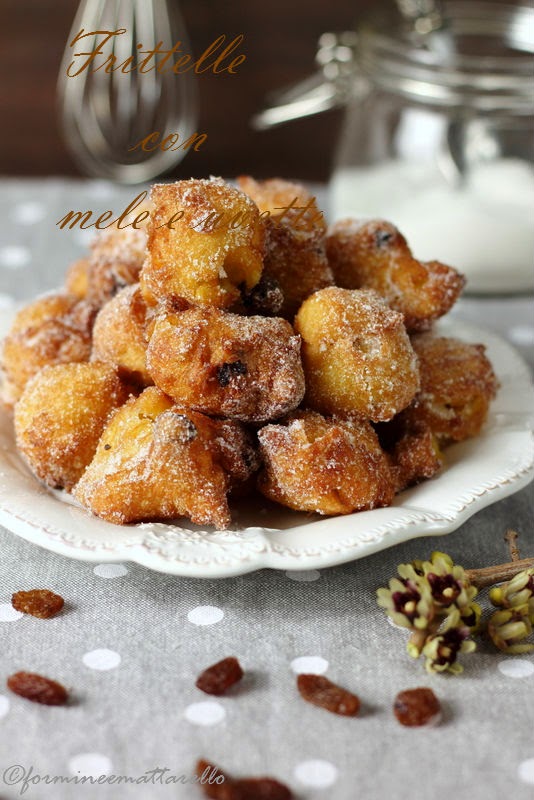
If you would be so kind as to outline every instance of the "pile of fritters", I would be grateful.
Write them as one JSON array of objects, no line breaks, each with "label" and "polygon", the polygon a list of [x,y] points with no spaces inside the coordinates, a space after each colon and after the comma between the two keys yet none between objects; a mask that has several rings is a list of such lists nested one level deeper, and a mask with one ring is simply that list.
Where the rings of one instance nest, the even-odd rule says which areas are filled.
[{"label": "pile of fritters", "polygon": [[443,465],[442,447],[479,434],[498,384],[483,347],[433,335],[431,325],[451,308],[463,288],[463,277],[443,263],[416,261],[401,233],[389,222],[345,220],[328,230],[312,196],[301,186],[280,180],[257,181],[242,176],[236,188],[219,179],[183,181],[153,186],[146,229],[112,227],[98,235],[87,258],[70,266],[64,290],[42,297],[20,311],[3,345],[3,403],[13,409],[17,446],[35,475],[48,485],[65,489],[94,514],[114,523],[189,517],[194,523],[224,528],[231,524],[229,494],[239,499],[258,490],[266,497],[291,509],[333,515],[390,505],[396,493],[434,475]]}]

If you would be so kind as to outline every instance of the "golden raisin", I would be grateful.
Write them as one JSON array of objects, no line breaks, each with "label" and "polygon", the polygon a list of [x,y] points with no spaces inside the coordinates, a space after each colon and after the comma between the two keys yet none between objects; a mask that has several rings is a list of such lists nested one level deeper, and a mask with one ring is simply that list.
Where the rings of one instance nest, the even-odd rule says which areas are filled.
[{"label": "golden raisin", "polygon": [[57,682],[38,674],[21,671],[9,676],[7,680],[7,685],[10,690],[16,694],[31,701],[46,705],[64,705],[67,701],[68,694],[66,688]]},{"label": "golden raisin", "polygon": [[35,589],[27,591],[21,591],[17,592],[12,595],[12,605],[16,610],[42,619],[49,618],[60,612],[64,605],[64,599],[60,596],[49,590],[45,589]]},{"label": "golden raisin", "polygon": [[300,694],[306,701],[323,708],[333,713],[345,716],[357,716],[360,706],[360,702],[357,696],[331,682],[331,681],[323,676],[311,674],[300,674],[297,679],[297,686]]},{"label": "golden raisin", "polygon": [[196,775],[205,796],[214,800],[292,800],[293,796],[291,792],[286,786],[274,779],[267,777],[236,779],[231,778],[214,765],[204,760],[198,760],[196,767]]},{"label": "golden raisin", "polygon": [[431,688],[420,687],[415,689],[405,690],[397,695],[393,707],[395,716],[402,725],[409,726],[420,726],[437,722],[441,711],[441,704]]},{"label": "golden raisin", "polygon": [[216,695],[222,695],[229,688],[239,681],[243,676],[243,671],[238,661],[235,657],[227,657],[204,670],[198,677],[195,686],[207,694]]},{"label": "golden raisin", "polygon": [[231,786],[231,790],[235,793],[228,795],[229,800],[291,800],[292,796],[290,791],[287,787],[276,780],[266,777],[248,778],[234,781]]},{"label": "golden raisin", "polygon": [[202,759],[196,763],[196,776],[199,782],[200,787],[203,791],[204,795],[212,800],[227,800],[232,797],[228,793],[230,789],[230,780],[219,768],[210,763]]}]

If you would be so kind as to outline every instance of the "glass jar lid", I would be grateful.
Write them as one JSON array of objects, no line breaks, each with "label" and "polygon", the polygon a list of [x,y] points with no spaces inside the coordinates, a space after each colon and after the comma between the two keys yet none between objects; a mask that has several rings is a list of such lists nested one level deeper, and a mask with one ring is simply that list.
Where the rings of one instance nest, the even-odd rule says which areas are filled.
[{"label": "glass jar lid", "polygon": [[504,4],[495,0],[445,0],[439,4],[428,1],[429,10],[422,16],[408,16],[404,5],[422,6],[423,0],[397,0],[397,8],[391,3],[356,31],[323,34],[320,38],[316,60],[319,70],[303,82],[272,94],[270,107],[256,115],[251,122],[255,128],[262,129],[344,105],[367,94],[373,85],[421,104],[465,108],[481,113],[505,113],[514,115],[531,115],[534,110],[534,7],[524,4]]},{"label": "glass jar lid", "polygon": [[393,17],[383,18],[372,25],[364,25],[360,30],[355,54],[359,67],[375,85],[426,103],[465,106],[481,111],[511,110],[517,113],[532,113],[534,109],[534,8],[523,5],[507,5],[489,0],[452,0],[442,4],[441,25],[423,35],[412,26]]}]

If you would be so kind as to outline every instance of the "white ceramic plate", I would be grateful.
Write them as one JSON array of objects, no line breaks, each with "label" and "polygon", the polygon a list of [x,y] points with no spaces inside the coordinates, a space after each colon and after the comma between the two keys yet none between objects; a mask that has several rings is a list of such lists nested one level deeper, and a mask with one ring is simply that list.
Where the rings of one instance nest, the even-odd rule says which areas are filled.
[{"label": "white ceramic plate", "polygon": [[490,332],[453,321],[441,321],[437,330],[466,340],[485,343],[502,385],[482,434],[476,439],[447,448],[445,470],[437,477],[399,495],[392,507],[332,518],[301,514],[265,505],[236,512],[234,529],[226,531],[204,530],[180,519],[177,524],[158,523],[117,526],[97,519],[59,494],[41,486],[30,474],[15,449],[10,416],[0,411],[0,522],[12,532],[44,548],[71,558],[100,562],[130,560],[165,573],[210,578],[237,575],[265,567],[289,570],[300,570],[326,567],[350,561],[423,535],[442,535],[456,530],[475,512],[523,488],[534,476],[534,391],[527,366],[510,346]]}]

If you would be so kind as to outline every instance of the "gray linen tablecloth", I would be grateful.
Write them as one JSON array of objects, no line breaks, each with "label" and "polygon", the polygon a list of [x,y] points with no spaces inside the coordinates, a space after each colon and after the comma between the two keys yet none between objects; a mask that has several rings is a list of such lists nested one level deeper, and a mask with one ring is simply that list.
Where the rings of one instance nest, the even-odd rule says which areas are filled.
[{"label": "gray linen tablecloth", "polygon": [[[196,759],[202,755],[238,775],[270,774],[289,784],[299,799],[353,800],[445,797],[457,800],[487,800],[504,797],[527,800],[534,792],[534,658],[505,656],[485,641],[474,655],[464,656],[465,673],[458,677],[429,675],[405,654],[406,633],[388,624],[375,601],[375,590],[393,576],[397,564],[428,555],[438,546],[467,568],[508,561],[503,535],[508,526],[519,530],[523,555],[534,554],[534,498],[531,486],[481,512],[444,539],[418,539],[341,567],[300,574],[264,571],[226,580],[195,580],[156,574],[134,564],[96,566],[53,555],[0,528],[0,800],[24,796],[35,800],[201,798],[200,790],[189,782]],[[67,263],[82,254],[87,238],[84,233],[60,231],[53,225],[69,208],[121,209],[135,193],[99,183],[52,181],[1,181],[0,187],[0,307],[60,284]],[[480,300],[464,299],[453,313],[503,333],[532,361],[533,329],[530,298]],[[303,702],[294,690],[297,670],[319,671],[360,694],[363,712],[355,719],[338,717]],[[443,702],[443,724],[431,729],[403,729],[392,715],[392,701],[399,690],[422,685],[431,686]],[[5,677],[18,670],[36,671],[72,687],[73,703],[55,708],[28,703],[5,689]],[[193,686],[199,670],[228,655],[238,656],[247,674],[240,688],[221,698],[209,698]],[[14,591],[46,586],[66,597],[65,611],[48,621],[13,614],[9,601]],[[65,779],[83,775],[108,776],[101,784],[44,783],[46,775]],[[152,782],[117,784],[112,775]],[[482,605],[488,611],[487,594],[482,592]]]}]

